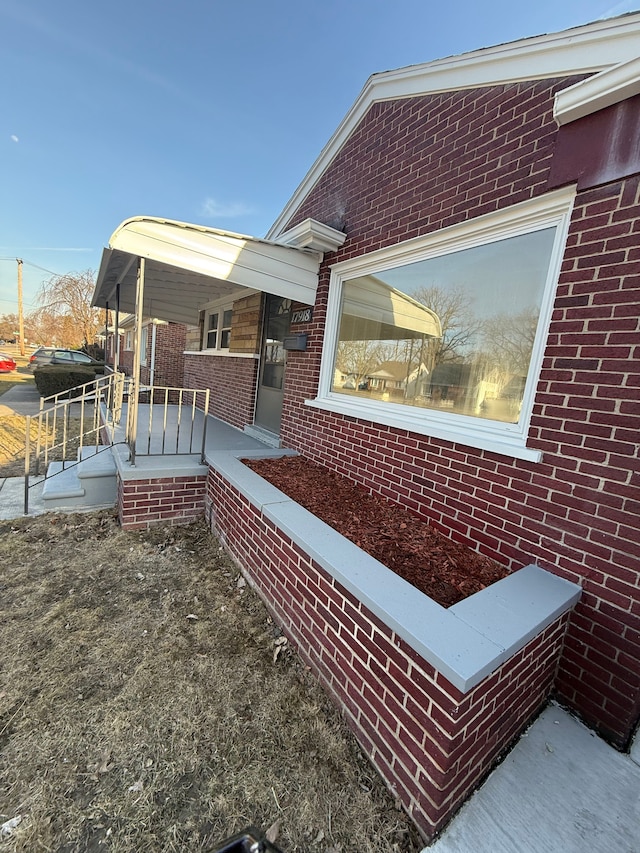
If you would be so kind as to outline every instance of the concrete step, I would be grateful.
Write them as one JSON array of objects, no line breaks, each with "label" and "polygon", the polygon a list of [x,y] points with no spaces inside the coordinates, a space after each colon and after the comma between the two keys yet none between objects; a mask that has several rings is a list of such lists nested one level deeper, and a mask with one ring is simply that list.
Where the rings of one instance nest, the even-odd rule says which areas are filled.
[{"label": "concrete step", "polygon": [[80,505],[86,493],[77,475],[77,466],[66,467],[64,462],[51,462],[47,469],[47,473],[42,492],[42,499],[47,510],[56,509],[63,507]]},{"label": "concrete step", "polygon": [[117,498],[116,466],[110,449],[101,449],[98,453],[94,447],[84,448],[78,455],[79,461],[75,463],[52,462],[49,466],[43,488],[42,499],[46,510],[88,510],[115,506]]},{"label": "concrete step", "polygon": [[243,432],[247,435],[260,441],[266,445],[275,448],[280,448],[281,444],[280,437],[274,433],[262,427],[260,427],[254,424],[245,424]]},{"label": "concrete step", "polygon": [[95,447],[84,447],[79,453],[80,462],[77,467],[77,475],[85,493],[85,502],[95,507],[104,506],[115,506],[117,497],[116,465],[110,448],[101,448],[97,453]]}]

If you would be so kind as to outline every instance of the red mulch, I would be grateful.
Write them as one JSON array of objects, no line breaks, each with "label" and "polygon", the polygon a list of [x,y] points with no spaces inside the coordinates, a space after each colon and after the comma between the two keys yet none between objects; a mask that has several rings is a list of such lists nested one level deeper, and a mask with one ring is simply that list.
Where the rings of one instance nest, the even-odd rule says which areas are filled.
[{"label": "red mulch", "polygon": [[380,496],[370,496],[364,488],[335,473],[300,456],[243,461],[246,465],[344,536],[444,607],[448,607],[506,576],[508,572],[496,562],[450,539],[404,508]]}]

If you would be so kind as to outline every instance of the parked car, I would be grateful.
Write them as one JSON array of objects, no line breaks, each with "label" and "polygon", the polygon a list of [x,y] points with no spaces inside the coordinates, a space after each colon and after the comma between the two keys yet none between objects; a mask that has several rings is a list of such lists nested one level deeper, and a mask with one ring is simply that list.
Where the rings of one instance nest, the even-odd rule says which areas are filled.
[{"label": "parked car", "polygon": [[87,365],[100,365],[102,363],[83,352],[76,350],[55,348],[53,347],[38,347],[30,357],[29,362],[29,369],[32,371],[39,367],[47,364],[74,365],[82,364]]},{"label": "parked car", "polygon": [[0,372],[4,373],[14,371],[17,367],[17,363],[13,357],[5,353],[0,353]]}]

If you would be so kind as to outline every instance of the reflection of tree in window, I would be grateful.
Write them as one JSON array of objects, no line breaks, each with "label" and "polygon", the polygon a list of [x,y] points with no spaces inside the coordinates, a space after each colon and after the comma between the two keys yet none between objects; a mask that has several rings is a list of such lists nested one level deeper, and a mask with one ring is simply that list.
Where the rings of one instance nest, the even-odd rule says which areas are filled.
[{"label": "reflection of tree in window", "polygon": [[[476,246],[344,281],[342,311],[332,390],[348,394],[509,422],[518,421],[537,330],[539,314],[556,230],[552,227]],[[418,304],[423,306],[439,319],[441,335],[420,327]]]}]

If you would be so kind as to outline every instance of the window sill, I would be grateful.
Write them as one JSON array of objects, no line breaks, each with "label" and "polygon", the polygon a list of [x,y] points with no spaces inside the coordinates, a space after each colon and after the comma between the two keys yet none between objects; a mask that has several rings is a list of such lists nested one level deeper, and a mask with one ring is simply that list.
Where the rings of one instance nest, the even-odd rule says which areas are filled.
[{"label": "window sill", "polygon": [[451,442],[457,443],[529,462],[540,462],[543,456],[542,451],[526,447],[525,439],[520,431],[509,432],[505,429],[498,432],[491,421],[477,423],[478,419],[469,419],[472,423],[467,426],[448,420],[441,419],[426,414],[424,409],[365,404],[353,399],[344,400],[332,396],[305,401],[307,406],[356,418]]},{"label": "window sill", "polygon": [[195,356],[210,356],[228,358],[255,359],[259,358],[258,354],[248,353],[237,353],[226,350],[222,350],[204,349],[206,350],[194,351],[185,350],[182,355]]}]

